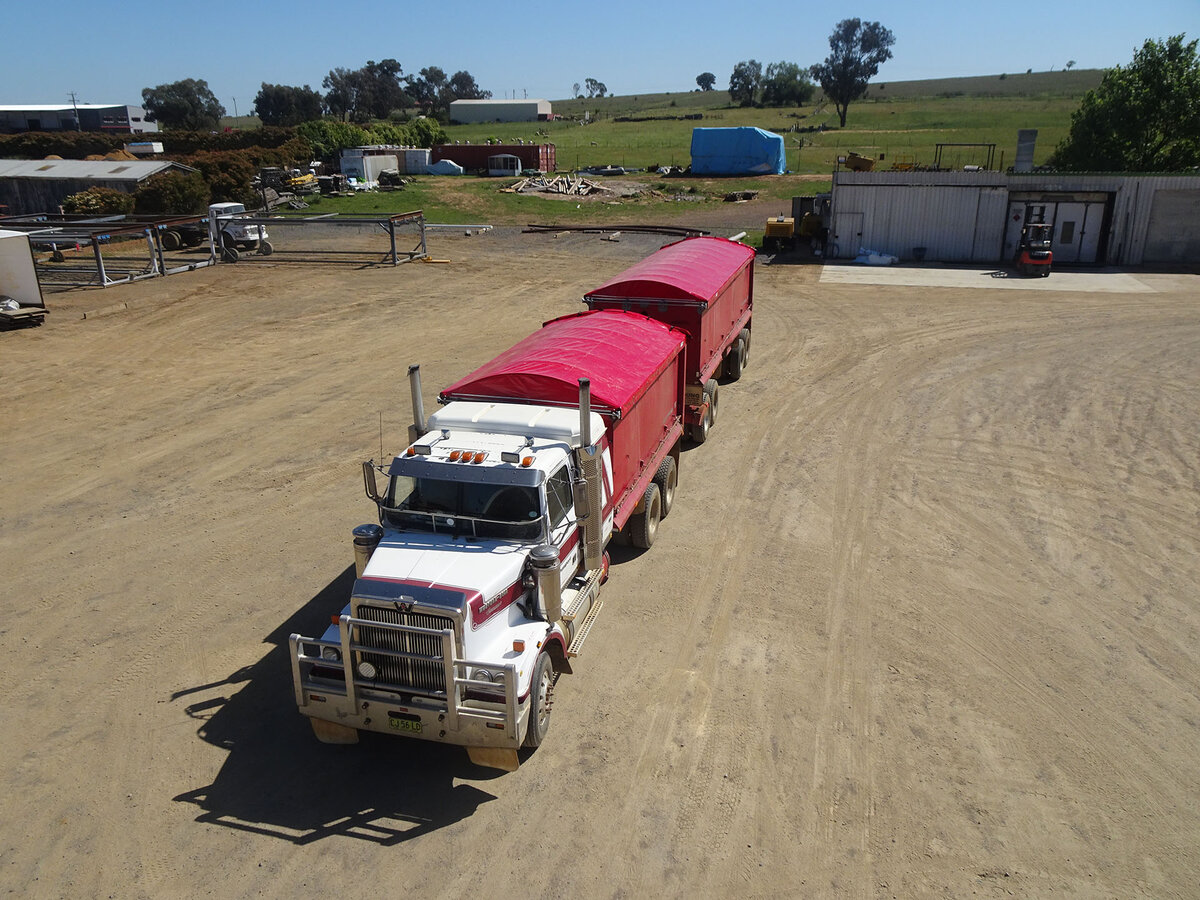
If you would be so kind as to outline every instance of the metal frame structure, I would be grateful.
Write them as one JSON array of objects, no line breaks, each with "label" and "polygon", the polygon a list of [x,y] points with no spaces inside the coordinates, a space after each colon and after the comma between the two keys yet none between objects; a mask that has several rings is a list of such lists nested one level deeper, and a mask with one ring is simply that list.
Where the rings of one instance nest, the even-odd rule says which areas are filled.
[{"label": "metal frame structure", "polygon": [[[271,216],[237,215],[238,221],[250,224],[259,224],[275,229],[283,227],[324,226],[378,227],[389,235],[389,248],[383,255],[382,261],[390,261],[392,266],[428,257],[426,238],[427,227],[422,210],[417,210],[383,217],[364,215],[342,215],[334,213],[311,216]],[[308,250],[290,250],[284,247],[275,246],[271,258],[275,262],[277,257],[292,258],[300,262],[299,257],[306,257],[308,261],[331,262],[361,262],[365,251],[340,249],[314,251]],[[416,226],[418,235],[418,244],[411,250],[401,250],[397,248],[397,229],[411,225]],[[339,258],[357,256],[357,260]]]},{"label": "metal frame structure", "polygon": [[[206,258],[179,264],[165,256],[161,238],[162,233],[175,225],[204,222],[201,216],[133,216],[117,215],[88,217],[52,214],[0,217],[0,228],[26,232],[33,249],[52,252],[52,262],[38,261],[39,281],[63,287],[110,286],[197,269],[215,264],[216,258],[211,250]],[[146,255],[135,260],[105,258],[104,248],[140,240],[146,241]],[[62,251],[66,249],[82,249],[87,245],[91,248],[94,263],[67,263]]]},{"label": "metal frame structure", "polygon": [[991,171],[995,162],[996,143],[936,143],[935,148],[935,153],[933,167],[933,171],[941,171],[943,150],[947,148],[986,148],[986,162],[982,168],[987,171]]},{"label": "metal frame structure", "polygon": [[[181,262],[177,252],[164,250],[162,236],[175,225],[195,225],[208,233],[208,215],[176,216],[72,216],[53,213],[0,217],[0,228],[27,233],[32,249],[52,253],[51,260],[36,261],[39,282],[56,287],[106,287],[203,268],[223,261],[210,237],[206,255]],[[357,262],[369,265],[390,261],[392,266],[428,257],[423,210],[380,216],[330,214],[306,217],[239,215],[238,220],[278,228],[323,225],[381,228],[389,236],[389,247],[381,259],[363,250],[332,249],[320,251],[276,249],[273,256],[296,262]],[[415,248],[406,251],[397,247],[397,230],[415,225],[419,237]],[[104,250],[123,244],[126,248],[135,241],[145,241],[145,255],[115,257]],[[63,250],[81,250],[90,246],[92,262],[81,259],[67,262]]]}]

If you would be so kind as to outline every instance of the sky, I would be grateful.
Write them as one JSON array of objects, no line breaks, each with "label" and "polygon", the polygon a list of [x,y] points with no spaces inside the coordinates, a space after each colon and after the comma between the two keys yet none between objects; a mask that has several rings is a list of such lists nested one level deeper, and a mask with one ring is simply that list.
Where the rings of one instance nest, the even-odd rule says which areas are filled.
[{"label": "sky", "polygon": [[198,3],[128,0],[120,4],[56,0],[42,12],[26,0],[1,0],[4,67],[0,80],[0,104],[54,105],[78,102],[140,105],[142,89],[189,78],[204,79],[230,115],[248,115],[262,83],[308,86],[323,92],[321,81],[332,68],[360,69],[368,60],[397,59],[407,75],[435,65],[450,75],[463,69],[496,98],[570,98],[573,85],[594,77],[616,95],[692,91],[701,72],[712,72],[723,89],[738,61],[817,63],[828,54],[828,36],[839,19],[853,16],[881,23],[895,34],[894,57],[882,66],[875,81],[881,82],[1061,69],[1070,59],[1081,69],[1127,64],[1143,41],[1183,33],[1200,39],[1200,0],[1075,0],[981,5],[964,0],[923,0],[919,3],[863,2],[852,7],[793,2],[774,4],[697,0],[679,5],[620,0],[577,6],[530,0],[510,4],[472,0],[435,5],[257,0],[238,3],[216,0]]}]

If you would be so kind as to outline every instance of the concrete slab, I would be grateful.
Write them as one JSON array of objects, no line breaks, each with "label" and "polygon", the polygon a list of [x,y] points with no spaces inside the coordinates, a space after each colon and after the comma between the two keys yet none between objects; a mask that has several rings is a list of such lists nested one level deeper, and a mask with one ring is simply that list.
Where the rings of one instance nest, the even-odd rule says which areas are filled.
[{"label": "concrete slab", "polygon": [[1119,293],[1154,293],[1155,289],[1128,272],[1113,270],[1054,270],[1048,278],[1017,276],[1011,269],[907,265],[877,266],[826,263],[823,268],[820,280],[821,284],[839,284],[963,288],[1011,289],[1060,292]]}]

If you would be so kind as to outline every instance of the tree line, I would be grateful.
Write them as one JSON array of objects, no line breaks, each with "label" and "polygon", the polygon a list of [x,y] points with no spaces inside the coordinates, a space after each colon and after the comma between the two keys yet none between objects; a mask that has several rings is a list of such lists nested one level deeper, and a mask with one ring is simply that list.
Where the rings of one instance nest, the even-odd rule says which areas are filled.
[{"label": "tree line", "polygon": [[[471,74],[465,70],[449,75],[436,65],[423,68],[416,74],[405,75],[399,61],[389,58],[378,62],[371,60],[358,69],[338,67],[331,70],[322,81],[323,94],[308,85],[296,86],[262,83],[252,108],[265,126],[295,126],[327,115],[359,125],[390,117],[397,111],[415,109],[422,115],[446,121],[452,101],[460,99],[489,99],[493,94],[480,88]],[[166,128],[197,131],[214,130],[227,112],[204,80],[190,78],[143,89],[142,97],[147,119],[159,123]]]}]

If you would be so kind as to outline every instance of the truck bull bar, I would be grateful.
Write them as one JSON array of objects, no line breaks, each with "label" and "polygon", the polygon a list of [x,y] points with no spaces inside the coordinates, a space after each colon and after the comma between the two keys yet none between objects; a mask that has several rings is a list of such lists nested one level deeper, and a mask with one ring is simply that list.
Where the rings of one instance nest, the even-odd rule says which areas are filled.
[{"label": "truck bull bar", "polygon": [[[326,697],[344,697],[344,705],[335,704],[329,715],[314,716],[331,721],[361,717],[360,701],[395,703],[398,695],[407,694],[439,700],[445,705],[439,710],[445,717],[445,731],[452,736],[449,742],[487,746],[486,742],[464,736],[461,731],[468,724],[480,722],[504,733],[505,741],[495,743],[515,747],[520,745],[516,666],[513,662],[502,665],[458,658],[455,634],[452,628],[434,629],[354,617],[343,614],[338,621],[339,638],[337,642],[291,634],[289,640],[296,703],[302,710],[309,706],[308,693],[315,692]],[[446,691],[360,678],[355,671],[355,654],[367,653],[426,663],[442,662]],[[441,656],[435,657],[365,644],[355,640],[355,630],[360,626],[391,631],[415,637],[441,639]],[[470,668],[484,669],[503,675],[504,710],[464,706],[464,691],[470,687],[496,691],[497,683],[465,677]],[[314,681],[311,671],[316,667],[342,670],[341,687],[331,678]],[[339,660],[322,657],[324,648],[335,648],[339,653]]]}]

